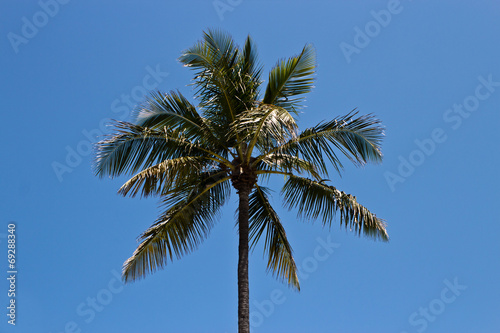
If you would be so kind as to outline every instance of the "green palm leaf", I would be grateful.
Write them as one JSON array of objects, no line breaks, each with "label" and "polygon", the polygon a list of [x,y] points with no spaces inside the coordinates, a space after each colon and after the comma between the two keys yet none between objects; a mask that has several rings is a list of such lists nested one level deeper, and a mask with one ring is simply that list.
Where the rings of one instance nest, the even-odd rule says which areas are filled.
[{"label": "green palm leaf", "polygon": [[97,144],[97,152],[94,167],[96,174],[101,177],[107,175],[115,177],[121,174],[129,172],[136,173],[138,170],[151,167],[156,164],[167,159],[188,156],[203,156],[218,163],[225,164],[228,168],[232,165],[225,157],[207,149],[200,143],[205,141],[201,141],[191,142],[182,129],[171,129],[164,127],[162,131],[148,128],[121,121],[115,121],[115,133],[105,140],[101,141]]},{"label": "green palm leaf", "polygon": [[190,140],[196,141],[208,149],[226,156],[229,150],[225,145],[223,139],[216,136],[217,133],[212,126],[209,120],[201,117],[195,107],[179,92],[172,91],[170,94],[163,94],[160,92],[152,93],[150,97],[144,102],[137,115],[137,125],[158,130],[165,128],[182,130],[183,134]]},{"label": "green palm leaf", "polygon": [[320,175],[315,164],[296,156],[284,154],[277,153],[268,155],[258,161],[256,165],[259,170],[256,172],[260,175],[272,174],[277,173],[281,173],[285,175],[292,175],[295,173],[301,174],[306,173],[310,175],[316,179],[321,179]]},{"label": "green palm leaf", "polygon": [[174,144],[166,140],[165,133],[158,130],[154,130],[126,122],[115,121],[114,124],[115,133],[106,139],[98,143],[96,149],[96,158],[94,162],[94,168],[97,175],[101,177],[107,175],[114,177],[126,172],[137,172],[142,166],[149,167],[155,164],[160,160],[164,160],[170,156],[174,156],[176,151],[178,151],[178,145]]},{"label": "green palm leaf", "polygon": [[384,241],[388,241],[385,222],[372,213],[366,208],[357,202],[355,197],[338,190],[334,186],[329,186],[324,183],[301,177],[291,176],[287,180],[282,191],[285,206],[289,209],[298,208],[298,213],[300,217],[315,219],[321,217],[324,225],[330,226],[335,216],[336,212],[340,212],[340,223],[360,234],[362,232],[366,236],[376,239],[380,239]]},{"label": "green palm leaf", "polygon": [[198,113],[196,109],[180,92],[172,91],[168,94],[164,94],[158,91],[152,93],[145,101],[142,105],[137,114],[137,125],[154,129],[162,129],[163,127],[176,128],[180,128],[184,129],[186,133],[192,134],[192,136],[196,136],[200,131],[203,124],[202,118]]},{"label": "green palm leaf", "polygon": [[125,282],[132,281],[145,277],[145,275],[165,266],[170,258],[171,261],[175,255],[178,258],[195,250],[208,235],[216,221],[217,214],[229,195],[228,177],[222,177],[205,177],[184,186],[183,191],[178,191],[175,195],[165,198],[165,204],[170,207],[153,225],[140,236],[141,243],[130,258],[124,263],[123,274]]},{"label": "green palm leaf", "polygon": [[294,112],[301,107],[302,95],[311,91],[313,87],[313,75],[315,72],[315,51],[312,45],[306,45],[300,54],[290,58],[286,61],[282,60],[271,70],[263,101],[266,104],[273,104]]},{"label": "green palm leaf", "polygon": [[204,39],[183,53],[179,60],[184,65],[191,68],[196,71],[195,82],[197,89],[196,97],[200,99],[201,104],[205,111],[206,117],[219,126],[223,126],[226,132],[229,128],[228,124],[235,120],[237,114],[251,106],[247,101],[239,98],[239,93],[247,88],[243,83],[241,74],[238,70],[239,51],[229,34],[217,30],[213,31],[211,30],[204,34]]},{"label": "green palm leaf", "polygon": [[263,67],[259,63],[258,58],[257,49],[251,37],[249,35],[245,41],[245,45],[241,54],[240,58],[238,62],[239,66],[239,71],[241,71],[241,77],[244,78],[244,82],[245,82],[243,90],[249,92],[248,96],[244,96],[244,100],[255,100],[257,97],[259,87],[261,83],[261,79],[260,79]]},{"label": "green palm leaf", "polygon": [[[338,149],[354,163],[362,166],[368,162],[381,162],[382,156],[380,145],[384,134],[383,129],[380,125],[380,121],[370,114],[357,117],[357,112],[353,112],[337,118],[331,121],[322,123],[301,133],[301,139],[306,142],[308,137],[313,140],[319,137],[323,138]],[[324,145],[320,144],[323,149]],[[326,149],[328,155],[330,154]]]},{"label": "green palm leaf", "polygon": [[228,136],[238,136],[242,142],[247,143],[247,161],[249,161],[255,145],[261,150],[269,150],[269,147],[274,147],[283,143],[290,138],[295,138],[298,128],[295,120],[286,109],[272,105],[263,104],[241,113],[236,120],[231,126],[231,130]]},{"label": "green palm leaf", "polygon": [[168,159],[156,165],[142,171],[133,177],[128,181],[119,189],[118,193],[127,196],[135,197],[139,193],[144,197],[164,194],[169,192],[171,188],[175,188],[183,186],[194,177],[199,177],[202,170],[207,169],[207,159],[203,157],[194,157],[189,156],[185,157],[180,157],[172,159]]},{"label": "green palm leaf", "polygon": [[250,218],[250,240],[252,248],[257,243],[264,232],[266,233],[264,247],[264,251],[268,253],[268,270],[273,272],[273,275],[285,281],[298,290],[300,290],[296,265],[292,253],[292,249],[287,239],[285,231],[277,214],[272,207],[266,194],[267,189],[257,185],[250,197],[250,204],[249,208]]},{"label": "green palm leaf", "polygon": [[[382,156],[380,145],[383,134],[383,129],[380,125],[380,121],[371,115],[356,117],[357,113],[350,113],[344,116],[333,119],[332,121],[321,123],[300,133],[297,138],[291,139],[283,145],[274,148],[269,151],[267,155],[279,152],[284,154],[299,155],[304,159],[309,160],[317,166],[320,171],[326,175],[328,174],[324,156],[326,156],[330,162],[339,173],[343,166],[341,161],[338,157],[333,148],[336,148],[357,165],[362,165],[368,162],[381,162]],[[256,158],[256,162],[264,158],[266,154]]]}]

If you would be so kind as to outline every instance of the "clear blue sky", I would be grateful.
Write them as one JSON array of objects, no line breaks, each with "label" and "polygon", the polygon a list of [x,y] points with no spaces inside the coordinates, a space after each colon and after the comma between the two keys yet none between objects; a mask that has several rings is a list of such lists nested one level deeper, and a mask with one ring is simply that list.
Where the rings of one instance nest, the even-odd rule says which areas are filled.
[{"label": "clear blue sky", "polygon": [[1,275],[7,277],[7,225],[14,220],[17,234],[16,328],[7,323],[8,281],[0,278],[0,332],[74,332],[237,332],[237,240],[234,222],[237,195],[233,195],[216,228],[198,250],[144,280],[125,286],[117,279],[122,264],[136,248],[136,237],[154,221],[158,213],[157,201],[122,198],[115,193],[126,178],[101,180],[92,175],[90,145],[110,118],[130,120],[129,113],[147,89],[178,89],[190,97],[192,72],[178,64],[177,56],[201,37],[204,28],[224,28],[241,44],[248,33],[255,39],[266,71],[280,59],[298,53],[307,42],[316,46],[318,63],[316,89],[309,95],[298,125],[304,128],[358,108],[361,113],[375,113],[386,127],[383,164],[360,168],[347,166],[341,179],[332,173],[333,185],[351,194],[388,223],[389,243],[374,242],[338,228],[322,229],[321,224],[298,221],[295,214],[280,207],[279,182],[275,181],[274,203],[283,219],[302,275],[300,293],[294,292],[267,275],[261,247],[251,255],[250,274],[252,332],[340,332],[344,333],[387,332],[500,332],[500,296],[498,186],[500,103],[500,3],[496,1],[251,1],[247,0],[193,1],[22,1],[6,0],[0,5],[2,131],[0,254]]}]

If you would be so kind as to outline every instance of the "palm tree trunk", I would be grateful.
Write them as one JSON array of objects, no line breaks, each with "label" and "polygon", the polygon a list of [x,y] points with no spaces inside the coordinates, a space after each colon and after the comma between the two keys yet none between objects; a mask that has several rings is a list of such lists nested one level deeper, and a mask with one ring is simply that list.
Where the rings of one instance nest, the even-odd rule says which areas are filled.
[{"label": "palm tree trunk", "polygon": [[248,242],[249,228],[249,198],[250,188],[238,190],[239,198],[239,217],[238,221],[239,225],[239,250],[238,273],[238,333],[250,333],[249,314],[249,289],[248,266],[248,262],[249,246]]}]

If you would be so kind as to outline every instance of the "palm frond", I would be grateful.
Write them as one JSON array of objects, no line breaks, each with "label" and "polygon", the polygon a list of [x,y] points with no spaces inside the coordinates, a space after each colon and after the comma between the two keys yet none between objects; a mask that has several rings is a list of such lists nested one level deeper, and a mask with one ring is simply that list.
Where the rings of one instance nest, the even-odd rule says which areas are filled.
[{"label": "palm frond", "polygon": [[197,88],[196,96],[200,99],[200,104],[205,111],[205,115],[213,122],[221,126],[228,126],[235,118],[238,113],[247,108],[246,102],[250,103],[253,101],[245,101],[238,97],[240,92],[239,87],[247,88],[242,83],[241,77],[236,69],[239,56],[239,50],[230,35],[218,30],[210,30],[204,33],[204,39],[185,51],[179,59],[184,65],[195,70],[195,76],[194,83]]},{"label": "palm frond", "polygon": [[288,139],[296,137],[298,128],[294,118],[286,109],[271,105],[263,104],[241,113],[236,120],[231,126],[230,136],[238,136],[240,140],[247,143],[247,161],[249,161],[253,150],[255,146],[261,149],[270,149],[267,147],[274,147],[287,141]]},{"label": "palm frond", "polygon": [[384,132],[379,120],[370,114],[367,115],[357,116],[358,112],[354,110],[348,114],[334,119],[334,120],[320,124],[303,132],[301,137],[308,138],[313,138],[321,136],[338,149],[354,163],[358,165],[363,165],[369,162],[381,162],[382,158],[381,147],[380,147]]},{"label": "palm frond", "polygon": [[154,129],[162,129],[163,127],[176,128],[183,128],[188,133],[198,134],[202,125],[202,119],[193,105],[178,91],[172,91],[166,94],[159,91],[150,93],[150,95],[141,106],[137,113],[137,125]]},{"label": "palm frond", "polygon": [[246,78],[247,86],[251,89],[246,89],[252,94],[251,99],[256,99],[258,89],[261,83],[261,77],[263,66],[259,64],[258,57],[257,49],[255,44],[250,36],[247,36],[244,47],[241,53],[240,62],[239,60],[240,67],[239,71],[242,73],[242,77]]},{"label": "palm frond", "polygon": [[311,91],[313,87],[313,75],[315,71],[315,51],[312,45],[306,45],[299,55],[292,57],[287,60],[281,60],[271,71],[269,75],[269,79],[263,100],[263,103],[276,105],[284,108],[292,112],[301,107],[302,95]]},{"label": "palm frond", "polygon": [[183,52],[179,60],[183,64],[188,67],[203,71],[207,70],[212,72],[217,69],[230,69],[236,62],[238,55],[238,48],[230,34],[218,29],[207,29],[209,30],[203,33],[203,40],[199,41],[192,47]]},{"label": "palm frond", "polygon": [[166,160],[158,164],[144,170],[135,175],[129,180],[119,189],[118,193],[124,196],[129,195],[133,197],[140,193],[142,197],[154,196],[168,193],[171,189],[179,186],[183,186],[194,178],[198,178],[203,170],[211,169],[213,170],[219,167],[214,162],[203,157],[197,156],[185,156]]},{"label": "palm frond", "polygon": [[111,177],[115,177],[121,174],[129,172],[135,173],[141,169],[148,168],[160,162],[170,158],[175,158],[185,156],[204,156],[207,158],[231,167],[231,163],[224,157],[212,151],[207,150],[197,142],[191,142],[184,133],[183,129],[175,129],[163,128],[163,131],[151,129],[126,122],[114,121],[115,132],[106,139],[101,141],[96,144],[96,158],[94,164],[95,173],[99,176],[109,175]]},{"label": "palm frond", "polygon": [[226,156],[229,150],[225,145],[222,137],[216,136],[218,133],[211,125],[209,120],[199,115],[195,107],[179,92],[172,91],[168,94],[164,94],[159,91],[151,94],[142,105],[137,114],[137,125],[154,129],[161,129],[165,127],[172,129],[182,129],[187,138],[193,141],[197,141],[210,150]]},{"label": "palm frond", "polygon": [[[220,177],[206,177],[183,187],[182,191],[172,195],[164,200],[170,207],[153,225],[140,236],[141,243],[130,258],[123,265],[123,278],[126,283],[142,278],[147,274],[162,268],[175,257],[179,258],[195,250],[208,235],[217,220],[218,212],[229,196],[229,177],[218,176]],[[168,204],[175,202],[172,206]]]},{"label": "palm frond", "polygon": [[[339,174],[343,166],[341,161],[338,157],[333,148],[337,148],[341,152],[356,165],[363,165],[369,161],[376,162],[381,162],[382,156],[380,145],[383,135],[383,127],[380,126],[380,121],[372,115],[367,115],[356,117],[357,112],[352,112],[346,115],[334,119],[334,120],[316,125],[301,132],[296,139],[292,139],[280,146],[271,149],[267,154],[273,154],[278,152],[283,154],[298,155],[307,160],[309,160],[316,165],[320,171],[326,175],[328,174],[324,154]],[[267,155],[264,155],[256,159],[258,161]]]},{"label": "palm frond", "polygon": [[376,239],[388,241],[388,236],[385,222],[372,213],[366,208],[357,202],[355,197],[338,190],[334,187],[320,182],[305,178],[296,176],[289,176],[282,190],[285,206],[289,209],[298,207],[298,213],[300,217],[314,219],[321,217],[324,225],[330,226],[337,212],[340,212],[340,224],[360,234]]},{"label": "palm frond", "polygon": [[292,249],[287,239],[285,231],[277,214],[269,202],[266,192],[266,188],[256,186],[255,190],[250,194],[249,209],[250,220],[249,239],[253,248],[265,231],[266,235],[264,246],[264,250],[268,255],[268,263],[267,267],[269,271],[272,271],[273,275],[279,279],[286,281],[289,285],[300,291],[300,287],[297,274],[297,268],[292,253]]},{"label": "palm frond", "polygon": [[114,121],[114,133],[96,144],[96,157],[94,163],[94,168],[97,175],[101,177],[107,175],[114,177],[129,171],[136,172],[143,166],[148,167],[157,163],[157,161],[166,159],[169,156],[173,156],[178,149],[177,145],[173,144],[166,139],[164,132],[147,128],[126,122],[118,121]]},{"label": "palm frond", "polygon": [[255,163],[257,170],[258,168],[257,174],[262,174],[273,173],[277,171],[282,172],[284,175],[297,173],[300,174],[306,173],[310,175],[314,178],[319,180],[321,177],[319,173],[315,164],[309,161],[296,156],[284,154],[276,153],[274,154],[267,155]]}]

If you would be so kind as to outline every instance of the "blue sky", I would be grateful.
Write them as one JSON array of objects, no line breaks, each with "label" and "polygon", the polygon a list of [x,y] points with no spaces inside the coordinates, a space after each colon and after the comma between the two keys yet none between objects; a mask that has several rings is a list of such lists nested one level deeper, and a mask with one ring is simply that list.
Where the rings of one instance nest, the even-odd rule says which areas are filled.
[{"label": "blue sky", "polygon": [[130,120],[129,113],[148,89],[179,90],[191,98],[192,73],[177,62],[179,54],[198,40],[206,28],[223,28],[241,43],[249,33],[258,45],[261,60],[267,72],[278,60],[298,53],[307,42],[316,47],[318,64],[315,90],[309,95],[298,125],[303,128],[358,108],[361,113],[374,113],[386,127],[383,164],[356,168],[347,164],[342,179],[332,173],[333,185],[357,196],[357,200],[388,222],[389,243],[374,242],[333,226],[330,230],[322,228],[320,222],[306,223],[280,206],[279,179],[271,183],[275,190],[273,201],[284,223],[301,272],[301,293],[296,293],[266,274],[261,246],[250,257],[251,332],[332,332],[353,333],[376,332],[499,332],[500,295],[498,189],[500,102],[500,44],[498,39],[500,7],[498,1],[285,1],[222,0],[218,1],[71,1],[65,0],[3,1],[0,12],[2,80],[0,93],[3,111],[1,181],[0,267],[7,278],[7,224],[17,224],[16,327],[7,323],[8,280],[0,281],[0,332],[229,332],[237,331],[237,238],[234,226],[236,195],[232,196],[216,228],[198,250],[144,280],[124,286],[118,278],[122,264],[136,248],[136,237],[154,221],[158,213],[157,201],[122,198],[115,193],[126,178],[100,180],[92,174],[90,144],[106,132],[105,123],[110,119]]}]

